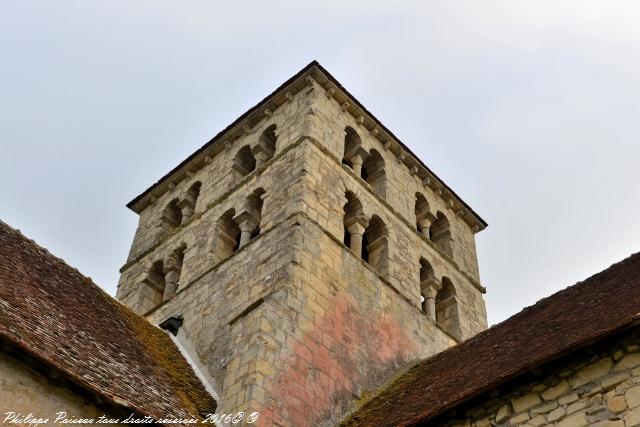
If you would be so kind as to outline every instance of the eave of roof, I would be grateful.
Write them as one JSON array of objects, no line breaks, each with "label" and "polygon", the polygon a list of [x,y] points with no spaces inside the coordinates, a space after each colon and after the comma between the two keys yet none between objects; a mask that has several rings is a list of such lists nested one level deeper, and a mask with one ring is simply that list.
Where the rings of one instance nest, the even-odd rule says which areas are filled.
[{"label": "eave of roof", "polygon": [[0,337],[44,364],[55,368],[77,385],[98,395],[108,401],[136,412],[156,418],[173,415],[198,417],[201,413],[215,411],[216,403],[168,335],[112,298],[89,279],[0,220]]},{"label": "eave of roof", "polygon": [[499,324],[458,345],[427,359],[414,364],[360,404],[357,410],[342,422],[341,426],[405,426],[426,422],[480,395],[524,374],[603,339],[640,324],[640,252],[583,281],[542,300]]},{"label": "eave of roof", "polygon": [[[315,78],[323,76],[333,87],[341,92],[371,120],[374,125],[383,131],[416,161],[429,175],[433,176],[442,187],[471,214],[478,224],[478,231],[485,228],[488,224],[418,157],[398,138],[370,112],[331,74],[315,60],[314,60],[289,79],[258,103],[247,111],[165,175],[139,195],[125,205],[138,214],[144,205],[140,203],[151,193],[197,158],[201,156],[215,144],[224,141],[226,136],[236,129],[241,128],[245,122],[257,114],[263,114],[263,111],[275,97],[280,96],[296,83],[315,71]],[[260,116],[257,121],[262,120]],[[320,81],[321,84],[327,83]]]}]

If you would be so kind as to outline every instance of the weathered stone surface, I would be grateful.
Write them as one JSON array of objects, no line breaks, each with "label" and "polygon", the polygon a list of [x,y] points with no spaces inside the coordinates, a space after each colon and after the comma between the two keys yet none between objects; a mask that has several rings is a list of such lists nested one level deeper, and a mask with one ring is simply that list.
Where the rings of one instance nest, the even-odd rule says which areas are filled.
[{"label": "weathered stone surface", "polygon": [[561,407],[549,413],[547,417],[548,421],[553,422],[559,419],[565,415],[566,415],[566,411],[564,407]]},{"label": "weathered stone surface", "polygon": [[541,402],[540,395],[537,393],[529,393],[527,395],[513,399],[511,402],[513,409],[515,413],[521,413],[537,405]]},{"label": "weathered stone surface", "polygon": [[632,353],[623,357],[615,366],[615,370],[623,370],[640,366],[640,353]]},{"label": "weathered stone surface", "polygon": [[571,389],[568,382],[563,379],[562,381],[544,391],[540,396],[545,400],[556,400],[561,396],[569,392]]},{"label": "weathered stone surface", "polygon": [[636,408],[630,410],[625,413],[624,418],[624,419],[626,426],[636,426],[640,425],[640,407],[636,407]]},{"label": "weathered stone surface", "polygon": [[631,388],[630,388],[625,392],[624,396],[628,406],[631,408],[634,408],[640,406],[640,386],[636,386]]},{"label": "weathered stone surface", "polygon": [[497,423],[501,423],[504,421],[512,414],[512,410],[510,405],[506,404],[506,405],[501,406],[496,415],[496,421]]},{"label": "weathered stone surface", "polygon": [[607,400],[607,408],[611,413],[616,414],[624,411],[627,407],[626,401],[624,396],[613,396]]},{"label": "weathered stone surface", "polygon": [[580,427],[585,426],[589,423],[586,416],[583,412],[569,416],[562,420],[557,423],[557,427]]},{"label": "weathered stone surface", "polygon": [[585,384],[603,377],[611,370],[612,366],[612,360],[609,358],[605,358],[583,368],[572,378],[571,383],[572,387],[576,388]]},{"label": "weathered stone surface", "polygon": [[[107,414],[93,402],[80,396],[75,390],[62,386],[55,386],[51,384],[50,379],[38,373],[31,367],[5,354],[0,351],[0,389],[2,397],[2,420],[8,416],[4,413],[10,411],[22,414],[22,419],[28,414],[33,414],[33,418],[50,419],[49,423],[41,421],[39,425],[52,425],[57,416],[57,412],[62,411],[67,412],[69,418],[76,418],[95,419],[103,415],[112,418],[118,418],[112,414]],[[10,426],[10,420],[5,423]]]},{"label": "weathered stone surface", "polygon": [[629,374],[625,373],[623,374],[614,375],[605,379],[601,381],[601,385],[604,390],[608,391],[614,388],[625,381],[629,378]]}]

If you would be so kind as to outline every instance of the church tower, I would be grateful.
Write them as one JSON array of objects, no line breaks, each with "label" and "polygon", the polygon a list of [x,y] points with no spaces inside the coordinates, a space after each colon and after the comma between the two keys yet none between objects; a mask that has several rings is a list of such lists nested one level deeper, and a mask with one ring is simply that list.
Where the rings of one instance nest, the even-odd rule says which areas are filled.
[{"label": "church tower", "polygon": [[315,60],[127,205],[139,215],[139,223],[126,264],[122,268],[116,297],[154,324],[169,325],[210,379],[219,399],[219,412],[260,412],[257,425],[307,426],[332,425],[366,392],[380,385],[396,370],[411,361],[433,355],[487,328],[483,289],[480,283],[474,237],[487,224],[323,68]]}]

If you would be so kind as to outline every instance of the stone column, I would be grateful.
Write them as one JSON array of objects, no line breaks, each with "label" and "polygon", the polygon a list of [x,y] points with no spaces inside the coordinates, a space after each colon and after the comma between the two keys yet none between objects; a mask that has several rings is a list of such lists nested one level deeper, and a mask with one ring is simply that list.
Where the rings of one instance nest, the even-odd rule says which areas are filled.
[{"label": "stone column", "polygon": [[256,150],[254,150],[254,155],[256,162],[256,169],[261,167],[266,161],[267,159],[267,155],[266,151],[265,151],[259,147],[256,147]]},{"label": "stone column", "polygon": [[424,218],[420,220],[419,219],[418,224],[419,230],[423,236],[427,237],[428,239],[430,236],[430,227],[432,222],[429,218]]},{"label": "stone column", "polygon": [[259,221],[252,215],[246,211],[239,215],[235,220],[240,228],[241,232],[239,247],[240,248],[244,247],[251,239],[252,235],[259,225]]},{"label": "stone column", "polygon": [[357,175],[360,176],[362,168],[363,162],[362,156],[358,153],[353,156],[348,160],[352,163],[352,168]]},{"label": "stone column", "polygon": [[436,298],[438,291],[442,288],[442,284],[436,280],[432,278],[426,280],[421,283],[422,294],[425,299],[424,302],[427,316],[436,322]]},{"label": "stone column", "polygon": [[356,255],[360,257],[362,253],[362,248],[363,236],[365,229],[364,225],[359,222],[357,222],[350,225],[347,229],[350,235],[350,248]]},{"label": "stone column", "polygon": [[167,301],[171,299],[175,296],[177,289],[180,276],[180,271],[176,268],[172,268],[166,272],[165,277],[165,286],[162,300],[163,302]]},{"label": "stone column", "polygon": [[266,147],[261,144],[259,144],[254,147],[253,152],[254,157],[256,161],[256,169],[260,168],[265,162],[271,158],[274,154],[272,150]]},{"label": "stone column", "polygon": [[195,206],[193,202],[185,198],[177,203],[177,206],[181,209],[182,217],[181,225],[184,225],[191,217],[193,215]]}]

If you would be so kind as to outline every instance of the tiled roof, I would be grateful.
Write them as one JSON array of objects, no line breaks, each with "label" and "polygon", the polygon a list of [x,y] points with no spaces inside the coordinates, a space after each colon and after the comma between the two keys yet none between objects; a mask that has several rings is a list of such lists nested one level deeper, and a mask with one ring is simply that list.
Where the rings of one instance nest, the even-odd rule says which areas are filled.
[{"label": "tiled roof", "polygon": [[640,317],[640,252],[583,281],[542,300],[505,321],[456,346],[412,366],[405,372],[389,382],[378,394],[361,404],[358,410],[343,422],[342,426],[405,426],[425,422],[462,403],[546,363],[584,347],[606,337],[638,324]]},{"label": "tiled roof", "polygon": [[206,390],[169,336],[110,297],[89,279],[0,220],[0,336],[36,359],[59,370],[77,385],[97,394],[110,402],[141,414],[155,417],[197,417],[202,413],[215,411],[216,402]]}]

